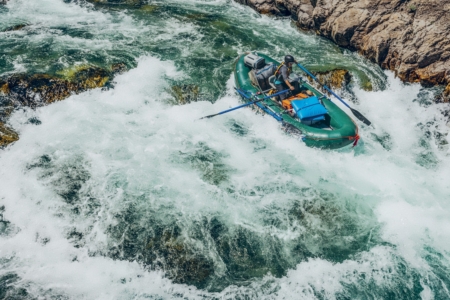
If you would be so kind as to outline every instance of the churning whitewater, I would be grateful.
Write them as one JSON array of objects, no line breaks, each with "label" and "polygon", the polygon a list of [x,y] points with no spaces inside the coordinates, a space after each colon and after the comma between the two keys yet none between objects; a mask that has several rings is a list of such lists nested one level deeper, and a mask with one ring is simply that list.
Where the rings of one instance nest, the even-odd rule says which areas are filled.
[{"label": "churning whitewater", "polygon": [[[91,90],[44,107],[16,110],[7,123],[20,133],[20,140],[0,151],[0,298],[117,299],[450,299],[450,183],[447,104],[434,104],[434,90],[405,84],[354,53],[341,50],[320,37],[298,31],[286,20],[259,16],[250,9],[228,1],[155,1],[139,7],[94,5],[80,1],[45,0],[39,1],[10,0],[0,11],[0,29],[26,22],[26,30],[0,33],[0,75],[35,71],[58,74],[77,65],[90,64],[105,66],[118,61],[127,63],[131,70],[116,77],[109,88]],[[257,49],[281,58],[288,51],[304,64],[317,70],[338,66],[350,70],[354,78],[349,90],[341,91],[353,105],[373,122],[372,128],[360,125],[360,145],[330,152],[307,147],[295,137],[285,134],[275,120],[246,108],[205,121],[198,118],[241,104],[239,97],[234,94],[232,72],[234,58],[241,52]],[[172,97],[171,86],[197,84],[201,92],[197,100],[180,106]],[[368,92],[359,87],[369,80],[376,89]]]}]

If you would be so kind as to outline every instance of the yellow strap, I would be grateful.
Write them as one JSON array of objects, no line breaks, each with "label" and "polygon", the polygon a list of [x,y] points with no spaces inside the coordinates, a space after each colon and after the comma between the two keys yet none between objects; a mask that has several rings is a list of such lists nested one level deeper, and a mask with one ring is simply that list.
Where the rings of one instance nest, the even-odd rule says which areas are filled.
[{"label": "yellow strap", "polygon": [[276,77],[278,74],[280,69],[284,64],[284,62],[282,62],[278,67],[275,73]]},{"label": "yellow strap", "polygon": [[[275,76],[278,77],[280,68],[286,63],[284,62],[282,62],[277,69],[275,73]],[[293,72],[292,71],[292,68],[289,68],[288,66],[289,73]],[[278,81],[278,78],[277,79]]]}]

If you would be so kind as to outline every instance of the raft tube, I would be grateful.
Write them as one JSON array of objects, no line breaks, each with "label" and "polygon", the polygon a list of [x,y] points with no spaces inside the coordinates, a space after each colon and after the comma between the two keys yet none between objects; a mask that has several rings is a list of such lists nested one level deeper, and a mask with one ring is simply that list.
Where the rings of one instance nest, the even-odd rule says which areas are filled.
[{"label": "raft tube", "polygon": [[[322,93],[313,87],[310,83],[303,81],[301,85],[309,90],[316,96],[321,99],[322,103],[328,111],[324,122],[327,126],[304,125],[300,120],[289,115],[284,108],[271,99],[267,99],[257,103],[259,109],[274,117],[277,121],[281,122],[286,131],[298,134],[307,146],[324,149],[336,149],[341,148],[356,142],[359,138],[357,125],[347,114]],[[244,62],[244,58],[247,54],[242,54],[236,61],[234,73],[236,87],[249,93],[257,96],[253,100],[266,96],[262,92],[259,86],[254,86],[251,81],[249,74],[251,70]],[[267,63],[272,63],[279,65],[280,63],[266,55],[257,52],[257,55],[264,58]],[[252,101],[241,95],[244,101],[248,102]]]}]

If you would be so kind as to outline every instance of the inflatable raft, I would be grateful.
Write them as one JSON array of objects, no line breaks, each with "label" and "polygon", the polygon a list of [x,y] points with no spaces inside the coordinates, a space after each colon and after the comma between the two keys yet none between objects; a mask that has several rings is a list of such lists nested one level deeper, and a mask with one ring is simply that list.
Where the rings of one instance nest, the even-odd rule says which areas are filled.
[{"label": "inflatable raft", "polygon": [[[256,103],[257,109],[273,117],[280,122],[286,131],[300,136],[307,146],[325,149],[337,149],[352,144],[356,145],[359,138],[357,125],[349,116],[325,95],[297,75],[290,74],[298,83],[295,94],[279,103],[275,98],[268,98]],[[274,76],[260,79],[259,74],[271,72],[269,69],[275,70],[279,63],[268,56],[260,53],[245,54],[240,56],[236,61],[234,74],[236,87],[238,92],[246,102],[255,101],[276,92],[273,80]],[[259,60],[253,64],[248,60]]]}]

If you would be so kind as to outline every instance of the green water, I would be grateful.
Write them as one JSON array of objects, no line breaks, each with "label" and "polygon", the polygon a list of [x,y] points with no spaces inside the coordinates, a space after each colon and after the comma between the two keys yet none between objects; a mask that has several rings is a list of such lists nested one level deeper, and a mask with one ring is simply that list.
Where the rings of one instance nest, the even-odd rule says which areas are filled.
[{"label": "green water", "polygon": [[[122,5],[94,5],[80,1],[66,5],[80,5],[87,11],[105,13],[106,24],[95,17],[80,18],[71,15],[72,21],[58,20],[42,23],[39,19],[34,23],[25,16],[5,19],[0,23],[1,29],[20,24],[30,24],[19,31],[3,33],[5,37],[0,43],[3,54],[0,61],[0,73],[14,72],[15,64],[21,65],[19,69],[31,73],[59,74],[68,68],[82,64],[93,64],[107,69],[114,63],[124,63],[131,68],[135,67],[137,58],[147,55],[174,62],[176,67],[186,74],[185,82],[198,84],[210,101],[214,101],[223,90],[232,70],[234,61],[239,54],[246,51],[259,50],[280,60],[289,52],[313,71],[323,71],[341,68],[350,70],[357,81],[363,84],[368,81],[372,81],[375,87],[383,87],[384,76],[379,68],[369,63],[356,54],[343,50],[326,40],[309,33],[301,33],[297,30],[293,21],[286,19],[273,22],[271,18],[259,16],[249,9],[240,7],[233,3],[201,3],[155,2],[137,7]],[[5,14],[12,14],[11,9],[3,8]]]}]

